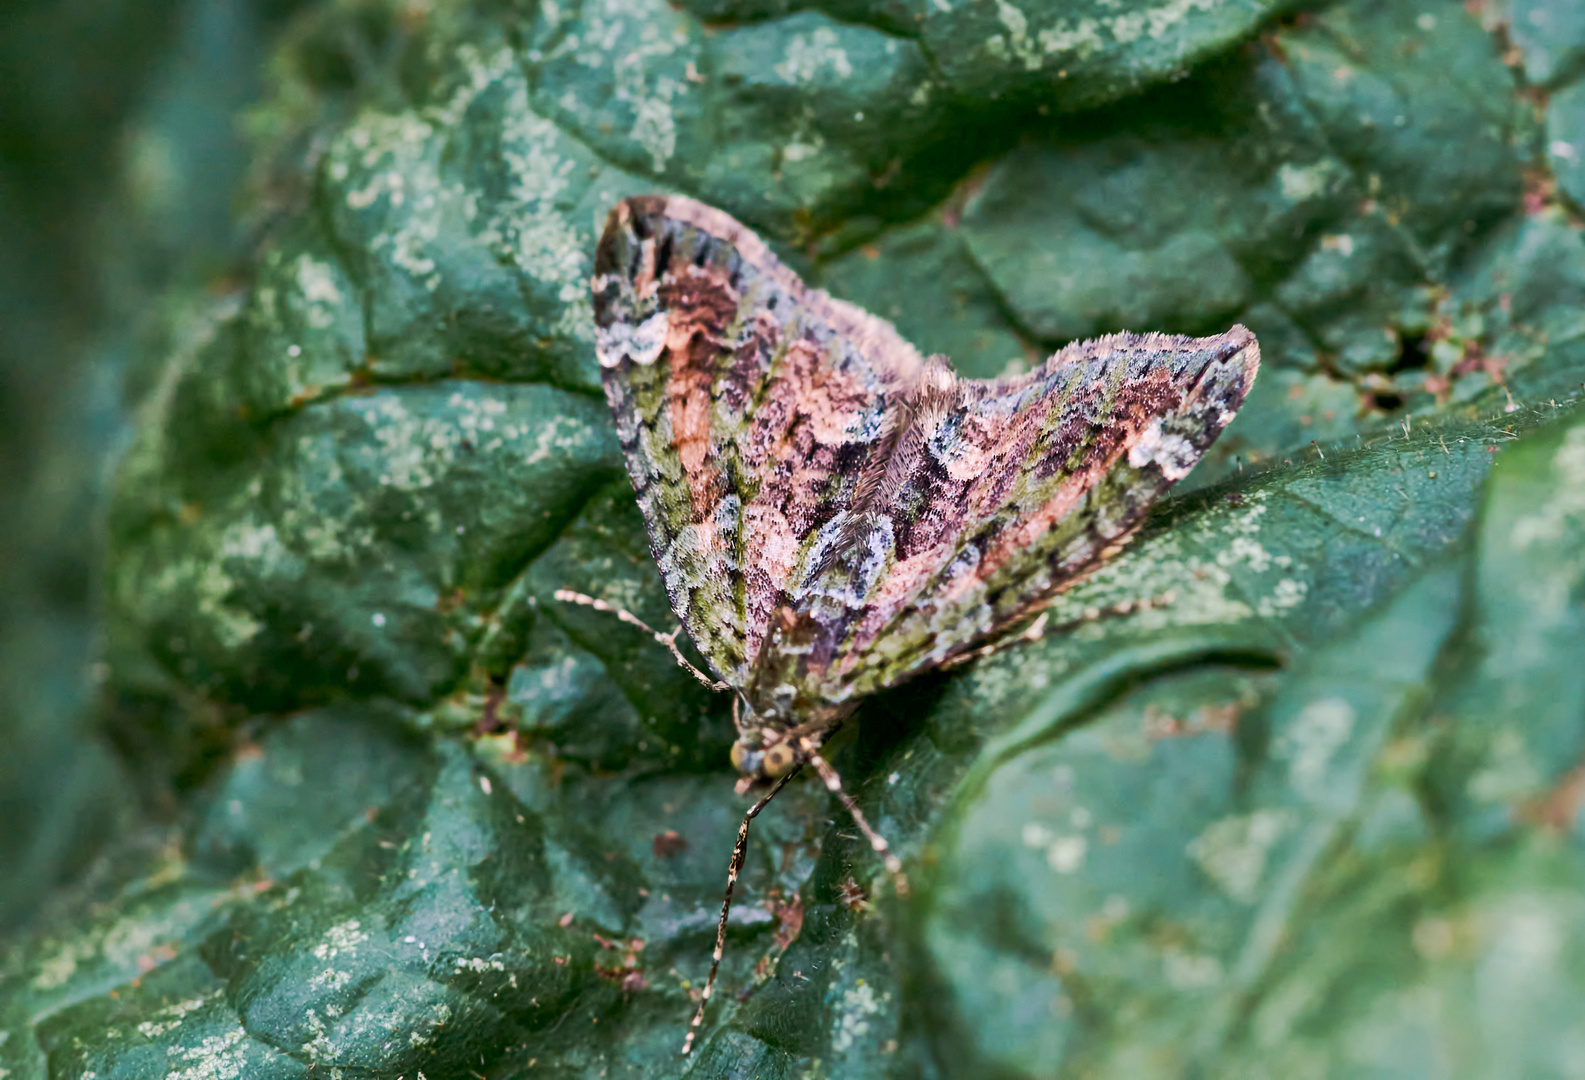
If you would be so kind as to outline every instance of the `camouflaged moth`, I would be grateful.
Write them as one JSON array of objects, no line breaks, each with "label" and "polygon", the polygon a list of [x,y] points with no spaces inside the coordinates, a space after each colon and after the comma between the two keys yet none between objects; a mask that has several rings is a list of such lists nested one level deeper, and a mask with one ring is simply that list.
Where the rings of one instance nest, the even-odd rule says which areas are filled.
[{"label": "camouflaged moth", "polygon": [[1161,494],[1190,470],[1239,409],[1259,368],[1257,340],[1241,325],[1209,338],[1122,333],[1067,346],[1029,374],[990,380],[959,380],[942,357],[924,357],[885,321],[803,284],[752,231],[721,212],[679,195],[627,199],[612,211],[598,247],[593,280],[597,354],[625,460],[674,612],[720,681],[699,677],[733,694],[739,788],[776,783],[747,813],[737,835],[709,978],[683,1050],[690,1051],[717,975],[733,888],[744,858],[750,821],[804,764],[816,768],[905,890],[900,861],[866,821],[819,750],[864,696],[975,652],[1024,624],[1052,597],[1120,549]]}]

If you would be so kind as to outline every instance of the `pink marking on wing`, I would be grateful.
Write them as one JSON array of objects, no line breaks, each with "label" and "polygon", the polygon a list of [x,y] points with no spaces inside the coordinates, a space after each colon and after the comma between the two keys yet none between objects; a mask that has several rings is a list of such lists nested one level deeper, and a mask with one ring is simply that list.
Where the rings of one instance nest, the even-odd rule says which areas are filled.
[{"label": "pink marking on wing", "polygon": [[716,472],[710,464],[710,383],[708,375],[691,367],[687,350],[667,350],[672,374],[666,388],[672,439],[685,473],[696,523],[708,519],[715,503]]}]

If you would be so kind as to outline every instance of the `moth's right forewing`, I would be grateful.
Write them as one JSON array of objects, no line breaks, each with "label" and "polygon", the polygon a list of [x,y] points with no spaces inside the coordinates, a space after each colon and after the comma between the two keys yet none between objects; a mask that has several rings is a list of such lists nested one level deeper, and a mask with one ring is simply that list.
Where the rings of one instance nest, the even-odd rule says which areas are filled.
[{"label": "moth's right forewing", "polygon": [[1236,413],[1259,367],[1255,336],[1239,327],[1212,338],[1120,334],[1072,346],[1023,378],[961,384],[957,405],[931,431],[918,468],[878,511],[889,520],[894,554],[859,618],[843,628],[844,639],[826,650],[835,660],[819,677],[818,696],[839,702],[889,686],[973,648],[1028,613],[1109,555],[1137,529],[1152,504],[1193,466]]}]

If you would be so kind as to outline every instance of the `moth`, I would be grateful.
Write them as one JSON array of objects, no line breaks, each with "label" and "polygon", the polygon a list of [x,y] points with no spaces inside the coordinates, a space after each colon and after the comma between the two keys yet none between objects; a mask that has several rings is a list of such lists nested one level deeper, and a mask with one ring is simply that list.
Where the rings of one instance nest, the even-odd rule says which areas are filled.
[{"label": "moth", "polygon": [[[1122,548],[1160,495],[1190,471],[1242,405],[1259,367],[1257,339],[1241,325],[1210,338],[1120,333],[1065,347],[1028,374],[989,380],[960,380],[941,356],[923,356],[882,319],[806,285],[753,232],[726,214],[683,196],[626,199],[611,211],[596,253],[592,282],[597,356],[623,455],[674,612],[715,675],[699,678],[733,694],[739,791],[771,784],[742,820],[733,852],[710,973],[682,1052],[690,1052],[716,980],[735,881],[744,861],[750,822],[802,766],[810,765],[848,810],[903,892],[902,864],[847,793],[820,749],[863,698],[926,670],[963,660],[1024,626],[1056,595]],[[685,663],[673,634],[656,634]],[[575,593],[559,597],[615,610]]]}]

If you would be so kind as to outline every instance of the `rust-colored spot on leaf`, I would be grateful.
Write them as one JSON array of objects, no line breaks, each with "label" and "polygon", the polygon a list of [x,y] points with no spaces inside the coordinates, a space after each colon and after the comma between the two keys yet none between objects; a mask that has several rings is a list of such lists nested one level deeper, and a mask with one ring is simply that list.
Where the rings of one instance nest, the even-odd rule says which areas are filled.
[{"label": "rust-colored spot on leaf", "polygon": [[665,830],[654,837],[652,844],[653,855],[658,859],[670,858],[684,851],[689,846],[687,840],[674,830]]}]

